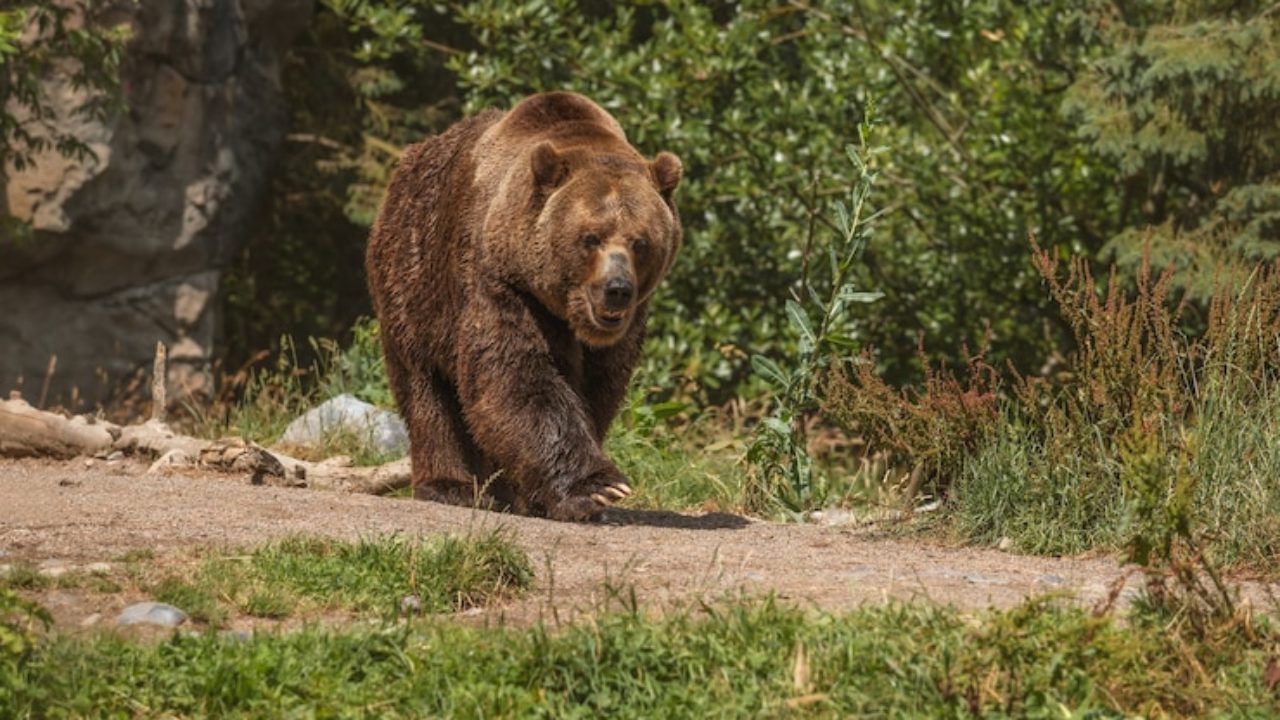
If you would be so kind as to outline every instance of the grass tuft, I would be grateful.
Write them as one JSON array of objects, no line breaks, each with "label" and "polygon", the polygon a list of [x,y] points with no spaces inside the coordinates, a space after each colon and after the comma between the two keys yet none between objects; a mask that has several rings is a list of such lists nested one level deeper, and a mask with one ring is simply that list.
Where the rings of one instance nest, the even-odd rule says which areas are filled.
[{"label": "grass tuft", "polygon": [[533,575],[528,556],[501,530],[473,536],[420,538],[395,535],[366,538],[355,542],[307,537],[287,538],[247,552],[210,552],[189,577],[167,576],[148,588],[156,599],[182,608],[195,620],[215,626],[224,625],[234,610],[254,617],[281,619],[308,612],[339,611],[394,617],[406,596],[416,596],[424,613],[446,613],[482,606],[520,593],[531,585]]}]

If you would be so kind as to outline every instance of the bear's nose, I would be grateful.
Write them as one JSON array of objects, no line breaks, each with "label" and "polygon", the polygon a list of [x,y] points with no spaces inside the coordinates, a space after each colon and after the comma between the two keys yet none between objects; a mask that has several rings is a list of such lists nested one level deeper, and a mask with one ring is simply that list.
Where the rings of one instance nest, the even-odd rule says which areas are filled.
[{"label": "bear's nose", "polygon": [[634,295],[634,286],[628,278],[622,277],[615,277],[606,281],[604,288],[604,298],[606,309],[613,311],[625,310],[630,304]]}]

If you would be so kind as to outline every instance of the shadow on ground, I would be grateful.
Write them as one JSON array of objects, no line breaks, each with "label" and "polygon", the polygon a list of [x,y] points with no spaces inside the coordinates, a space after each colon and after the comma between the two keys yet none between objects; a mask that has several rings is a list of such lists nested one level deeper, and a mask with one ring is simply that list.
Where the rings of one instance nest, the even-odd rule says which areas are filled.
[{"label": "shadow on ground", "polygon": [[674,529],[707,530],[741,529],[752,523],[747,518],[731,513],[716,512],[699,515],[686,515],[670,511],[611,508],[604,512],[599,522],[605,525],[630,526],[643,526]]}]

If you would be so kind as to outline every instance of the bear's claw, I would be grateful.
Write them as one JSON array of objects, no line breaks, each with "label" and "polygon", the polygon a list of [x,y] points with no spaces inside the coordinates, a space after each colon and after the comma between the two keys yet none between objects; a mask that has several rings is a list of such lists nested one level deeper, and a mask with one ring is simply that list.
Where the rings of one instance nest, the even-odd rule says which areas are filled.
[{"label": "bear's claw", "polygon": [[579,485],[576,492],[571,492],[549,508],[548,516],[554,519],[572,521],[586,521],[598,518],[603,511],[613,506],[615,502],[623,500],[632,494],[632,489],[625,481],[618,479],[597,478]]}]

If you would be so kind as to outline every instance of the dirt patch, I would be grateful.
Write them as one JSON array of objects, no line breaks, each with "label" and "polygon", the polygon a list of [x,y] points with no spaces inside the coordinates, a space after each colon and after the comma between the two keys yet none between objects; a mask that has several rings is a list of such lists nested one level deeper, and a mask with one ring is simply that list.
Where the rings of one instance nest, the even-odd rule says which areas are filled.
[{"label": "dirt patch", "polygon": [[[1065,591],[1088,603],[1099,601],[1123,570],[1108,558],[1045,558],[874,537],[849,529],[761,522],[727,514],[696,515],[632,510],[613,510],[602,524],[569,524],[407,500],[296,489],[250,486],[231,476],[189,472],[178,475],[148,475],[139,463],[0,461],[0,563],[61,564],[79,568],[95,562],[117,562],[129,552],[148,551],[161,563],[194,546],[246,546],[289,535],[306,534],[348,538],[385,533],[461,533],[498,526],[508,528],[533,559],[537,576],[535,588],[526,598],[472,615],[484,621],[562,620],[634,595],[647,606],[679,605],[727,593],[762,594],[772,592],[799,603],[831,610],[892,598],[933,600],[966,608],[1012,605],[1029,596]],[[47,590],[60,625],[75,626],[94,613],[107,617],[128,598],[104,595],[95,608],[93,593]]]}]

